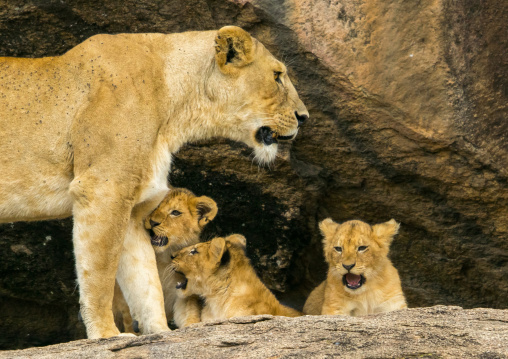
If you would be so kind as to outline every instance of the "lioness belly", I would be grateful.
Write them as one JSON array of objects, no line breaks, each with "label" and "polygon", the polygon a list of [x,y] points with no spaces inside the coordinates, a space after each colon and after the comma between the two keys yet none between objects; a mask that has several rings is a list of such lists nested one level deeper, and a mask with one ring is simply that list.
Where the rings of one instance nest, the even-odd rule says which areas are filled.
[{"label": "lioness belly", "polygon": [[69,95],[67,72],[54,69],[55,58],[35,59],[21,59],[1,58],[0,75],[3,79],[0,85],[0,222],[7,222],[25,220],[39,220],[71,216],[72,204],[68,191],[69,184],[73,177],[72,168],[73,152],[69,137],[69,130],[72,118],[78,110],[78,104],[84,95],[74,96]]},{"label": "lioness belly", "polygon": [[0,178],[0,223],[19,221],[27,221],[51,219],[69,217],[72,213],[72,199],[68,192],[69,178],[62,176],[52,176],[43,178],[35,172],[32,172],[24,178]]}]

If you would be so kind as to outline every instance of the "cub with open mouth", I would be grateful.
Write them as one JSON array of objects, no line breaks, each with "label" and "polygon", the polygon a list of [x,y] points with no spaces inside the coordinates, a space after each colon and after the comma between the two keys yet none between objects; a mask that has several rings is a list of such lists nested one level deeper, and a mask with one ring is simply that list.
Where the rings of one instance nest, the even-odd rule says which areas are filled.
[{"label": "cub with open mouth", "polygon": [[311,315],[339,314],[355,316],[386,312],[407,307],[398,272],[391,262],[388,257],[389,246],[400,225],[392,219],[388,222],[371,226],[364,222],[355,220],[339,224],[328,218],[321,222],[319,226],[324,237],[323,244],[325,257],[329,267],[327,279],[312,291],[304,306],[304,313]]},{"label": "cub with open mouth", "polygon": [[184,297],[188,296],[197,295],[204,299],[205,304],[201,314],[202,321],[210,321],[242,316],[265,314],[280,316],[296,317],[303,314],[293,309],[282,305],[258,277],[245,253],[246,245],[246,238],[241,235],[236,234],[225,237],[216,237],[211,241],[190,246],[176,253],[173,263],[173,269],[180,278],[177,284],[178,294]]},{"label": "cub with open mouth", "polygon": [[[214,219],[218,211],[216,202],[207,196],[197,196],[189,190],[182,188],[172,188],[158,206],[145,220],[145,228],[149,231],[152,245],[155,251],[158,271],[164,295],[165,312],[168,322],[173,319],[177,327],[184,327],[200,321],[201,304],[198,297],[178,298],[175,289],[177,278],[171,270],[172,255],[179,250],[191,244],[199,243],[201,233],[205,225]],[[118,327],[122,321],[124,332],[135,333],[131,313],[118,284],[116,283],[113,309]],[[122,318],[120,322],[120,313]]]}]

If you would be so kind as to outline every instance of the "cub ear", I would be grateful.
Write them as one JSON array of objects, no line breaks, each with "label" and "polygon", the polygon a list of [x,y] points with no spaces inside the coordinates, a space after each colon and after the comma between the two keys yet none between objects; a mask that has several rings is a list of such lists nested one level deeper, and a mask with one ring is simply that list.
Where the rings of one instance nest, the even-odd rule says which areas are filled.
[{"label": "cub ear", "polygon": [[206,196],[202,196],[191,199],[191,203],[194,207],[197,214],[198,219],[198,223],[201,228],[203,227],[215,218],[218,212],[217,204],[214,200]]},{"label": "cub ear", "polygon": [[398,232],[400,225],[393,219],[392,219],[384,223],[379,224],[372,226],[373,232],[376,237],[380,239],[382,243],[388,245],[392,242],[393,238]]},{"label": "cub ear", "polygon": [[215,38],[215,49],[216,53],[215,58],[220,70],[225,74],[233,74],[238,69],[252,62],[254,53],[253,45],[254,45],[253,41],[249,33],[238,27],[234,26],[225,26],[219,30]]},{"label": "cub ear", "polygon": [[322,234],[325,238],[333,235],[336,231],[339,226],[339,224],[335,222],[330,218],[328,218],[320,222],[319,227]]},{"label": "cub ear", "polygon": [[216,263],[220,263],[226,249],[226,242],[224,238],[222,237],[215,237],[211,242],[210,248],[209,250],[209,254],[212,260]]},{"label": "cub ear", "polygon": [[245,252],[246,248],[246,238],[242,235],[238,234],[234,234],[227,237],[226,240],[234,246],[237,247],[242,248]]}]

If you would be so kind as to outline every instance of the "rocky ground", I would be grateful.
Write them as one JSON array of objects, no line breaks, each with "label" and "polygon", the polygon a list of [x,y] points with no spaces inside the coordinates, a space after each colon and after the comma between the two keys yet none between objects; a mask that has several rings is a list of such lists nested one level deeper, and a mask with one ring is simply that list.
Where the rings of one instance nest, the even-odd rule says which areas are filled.
[{"label": "rocky ground", "polygon": [[[296,87],[310,111],[310,118],[293,143],[286,146],[272,168],[258,168],[252,161],[251,151],[240,145],[221,140],[190,145],[177,154],[170,182],[216,199],[220,213],[204,234],[206,239],[215,234],[242,233],[248,238],[248,252],[261,278],[286,302],[300,307],[308,292],[326,275],[317,223],[328,216],[338,221],[360,219],[376,224],[393,218],[401,223],[401,229],[392,246],[391,257],[399,272],[410,307],[444,304],[466,307],[508,308],[508,121],[507,2],[491,0],[475,1],[339,0],[199,0],[177,1],[137,0],[84,1],[76,0],[0,0],[0,55],[30,57],[59,55],[96,33],[169,32],[216,29],[229,24],[243,26],[286,63]],[[0,321],[2,325],[0,349],[45,345],[84,337],[82,325],[77,321],[77,298],[71,239],[72,221],[59,221],[0,225]]]},{"label": "rocky ground", "polygon": [[464,310],[458,307],[437,306],[429,308],[410,309],[397,312],[358,318],[339,316],[307,316],[293,319],[281,317],[261,316],[235,318],[228,321],[194,325],[189,328],[156,335],[102,340],[82,340],[53,346],[16,351],[0,352],[0,358],[198,358],[481,358],[485,359],[508,358],[508,311],[488,309]]}]

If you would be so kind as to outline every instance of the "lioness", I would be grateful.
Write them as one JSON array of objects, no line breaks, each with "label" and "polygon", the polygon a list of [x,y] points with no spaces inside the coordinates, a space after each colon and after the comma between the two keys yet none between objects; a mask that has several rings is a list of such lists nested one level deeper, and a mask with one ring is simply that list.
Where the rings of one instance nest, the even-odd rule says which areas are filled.
[{"label": "lioness", "polygon": [[269,53],[264,46],[239,27],[226,26],[217,31],[191,32],[176,34],[126,34],[93,36],[61,56],[36,59],[0,58],[0,222],[39,220],[74,216],[73,238],[82,315],[89,339],[119,335],[111,309],[116,276],[131,310],[146,334],[168,330],[160,281],[158,277],[155,256],[142,222],[167,193],[171,155],[188,142],[220,136],[243,142],[253,148],[257,160],[262,163],[274,161],[278,140],[290,140],[296,136],[300,125],[309,115],[287,75],[286,67]]},{"label": "lioness", "polygon": [[325,257],[329,267],[327,279],[312,291],[304,306],[304,313],[312,315],[327,314],[338,314],[356,316],[391,311],[407,307],[402,290],[398,273],[387,256],[390,244],[400,225],[392,219],[388,222],[371,226],[364,222],[355,220],[339,224],[328,218],[320,223],[320,229],[324,237],[323,244]]},{"label": "lioness", "polygon": [[182,277],[176,287],[179,291],[178,295],[185,297],[197,295],[204,299],[205,304],[201,314],[201,321],[210,321],[240,316],[266,314],[293,317],[303,315],[295,310],[280,304],[276,298],[257,276],[245,253],[246,241],[244,236],[236,234],[225,238],[217,237],[208,242],[196,244],[185,248],[176,253],[173,262],[173,270]]},{"label": "lioness", "polygon": [[[166,317],[168,321],[174,319],[178,327],[183,327],[200,321],[201,306],[197,297],[180,298],[176,296],[176,279],[168,269],[172,261],[171,256],[177,251],[189,245],[198,243],[203,227],[215,218],[218,211],[216,202],[206,196],[198,197],[188,190],[183,188],[172,188],[160,204],[145,220],[145,228],[149,231],[152,245],[156,252],[156,259],[159,276],[161,281],[164,298]],[[129,308],[118,285],[116,285],[113,303],[113,310],[118,325],[121,317],[124,331],[130,333],[134,333],[133,322]],[[175,306],[181,309],[178,316],[173,317]]]}]

